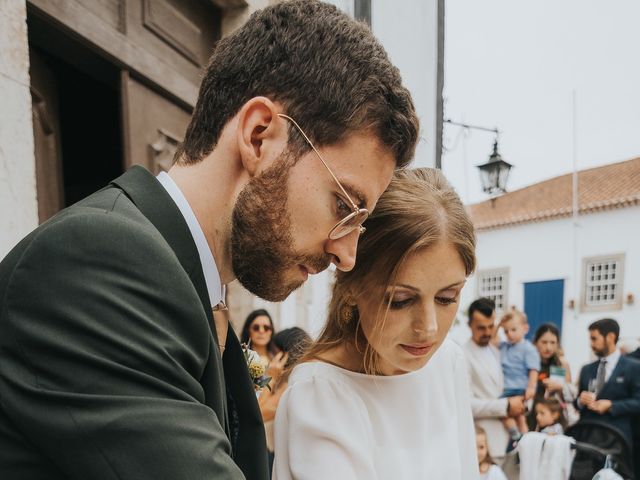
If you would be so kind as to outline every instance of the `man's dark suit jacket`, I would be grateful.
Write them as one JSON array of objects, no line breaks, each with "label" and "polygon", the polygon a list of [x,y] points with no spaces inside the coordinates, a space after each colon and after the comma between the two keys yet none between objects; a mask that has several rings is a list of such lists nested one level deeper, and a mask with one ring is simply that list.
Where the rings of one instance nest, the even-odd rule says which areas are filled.
[{"label": "man's dark suit jacket", "polygon": [[[640,413],[640,362],[621,356],[609,379],[605,384],[597,398],[612,400],[611,410],[604,414],[599,414],[586,408],[580,408],[581,419],[598,420],[608,423],[617,428],[623,433],[632,447],[632,418]],[[583,367],[580,373],[579,384],[579,392],[588,391],[589,380],[596,378],[599,360]]]},{"label": "man's dark suit jacket", "polygon": [[[640,412],[635,415],[632,428],[633,432],[633,443],[636,447],[636,450],[640,444]],[[636,478],[640,479],[640,455],[635,455],[634,457],[635,465],[635,472]],[[640,361],[640,348],[638,348],[627,355],[628,358],[633,359]]]},{"label": "man's dark suit jacket", "polygon": [[24,238],[0,264],[0,477],[4,480],[23,479],[192,479],[268,479],[268,469],[264,430],[253,387],[237,338],[230,328],[223,361],[219,352],[208,294],[196,246],[178,208],[157,180],[142,167],[134,167],[107,187],[57,215]]}]

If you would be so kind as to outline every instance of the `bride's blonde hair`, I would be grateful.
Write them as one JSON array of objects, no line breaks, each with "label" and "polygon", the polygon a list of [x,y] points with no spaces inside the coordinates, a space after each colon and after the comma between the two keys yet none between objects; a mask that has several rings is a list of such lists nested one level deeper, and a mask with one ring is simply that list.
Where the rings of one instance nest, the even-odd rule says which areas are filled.
[{"label": "bride's blonde hair", "polygon": [[366,373],[377,373],[379,360],[375,351],[368,343],[360,327],[359,313],[355,305],[358,298],[379,295],[379,308],[374,330],[381,331],[391,302],[384,300],[384,293],[389,285],[394,284],[396,276],[406,258],[419,250],[428,248],[441,240],[452,244],[462,259],[467,276],[473,272],[476,264],[474,227],[459,197],[439,170],[426,168],[399,171],[395,174],[388,188],[379,200],[374,212],[365,223],[367,229],[360,239],[357,250],[357,260],[354,269],[348,272],[337,272],[326,324],[319,337],[309,348],[301,360],[302,362],[317,358],[323,353],[347,341],[363,354],[363,368]]}]

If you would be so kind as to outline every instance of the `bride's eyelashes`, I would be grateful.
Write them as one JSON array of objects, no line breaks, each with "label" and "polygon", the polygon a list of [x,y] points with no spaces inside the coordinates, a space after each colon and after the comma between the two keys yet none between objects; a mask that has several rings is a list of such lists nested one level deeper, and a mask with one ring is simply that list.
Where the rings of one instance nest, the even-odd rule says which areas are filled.
[{"label": "bride's eyelashes", "polygon": [[435,302],[443,306],[446,306],[458,303],[460,290],[456,289],[450,288],[440,292],[440,294],[435,297]]},{"label": "bride's eyelashes", "polygon": [[[391,298],[390,294],[385,295],[384,301],[388,304],[391,310],[400,310],[409,307],[414,304],[417,298],[415,295],[409,295],[405,293],[397,294]],[[435,303],[442,306],[447,306],[458,303],[459,297],[456,293],[455,295],[439,295],[434,298]]]},{"label": "bride's eyelashes", "polygon": [[435,297],[436,302],[440,304],[445,306],[457,303],[458,299],[457,297]]},{"label": "bride's eyelashes", "polygon": [[413,303],[414,299],[412,298],[407,298],[403,299],[397,300],[392,300],[390,304],[390,308],[393,310],[399,310],[406,307],[410,306]]},{"label": "bride's eyelashes", "polygon": [[397,294],[392,297],[391,294],[387,293],[384,298],[384,302],[389,305],[391,310],[399,310],[405,308],[409,306],[414,302],[415,298],[412,296],[405,294]]}]

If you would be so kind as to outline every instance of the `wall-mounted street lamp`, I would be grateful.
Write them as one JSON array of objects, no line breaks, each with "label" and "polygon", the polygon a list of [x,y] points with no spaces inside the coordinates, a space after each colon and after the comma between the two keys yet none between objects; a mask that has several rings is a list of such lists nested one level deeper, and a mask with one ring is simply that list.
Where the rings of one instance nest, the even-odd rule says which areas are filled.
[{"label": "wall-mounted street lamp", "polygon": [[491,195],[498,194],[506,192],[506,186],[512,165],[502,159],[501,155],[498,152],[498,139],[496,138],[494,142],[493,151],[491,154],[487,163],[476,166],[480,170],[480,174],[483,190],[483,191]]},{"label": "wall-mounted street lamp", "polygon": [[506,192],[506,186],[512,165],[502,159],[498,151],[498,143],[500,131],[496,128],[490,128],[462,123],[453,121],[445,118],[444,122],[461,127],[465,129],[474,129],[494,133],[495,135],[493,150],[487,163],[476,166],[480,171],[480,175],[483,191],[491,195],[494,195]]}]

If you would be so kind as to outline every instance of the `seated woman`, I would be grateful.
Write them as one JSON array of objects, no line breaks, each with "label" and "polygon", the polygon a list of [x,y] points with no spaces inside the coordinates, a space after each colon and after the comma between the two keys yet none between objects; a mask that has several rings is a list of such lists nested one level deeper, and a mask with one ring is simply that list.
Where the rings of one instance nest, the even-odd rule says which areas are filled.
[{"label": "seated woman", "polygon": [[445,337],[456,315],[460,293],[468,276],[475,268],[475,239],[473,227],[459,198],[438,170],[418,169],[397,173],[387,191],[380,199],[373,215],[364,223],[367,230],[360,239],[355,269],[337,273],[326,325],[289,377],[289,384],[280,401],[275,420],[275,478],[279,480],[318,478],[353,479],[403,479],[424,478],[466,480],[478,477],[475,436],[470,407],[465,360],[459,347]]}]

